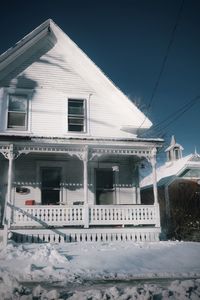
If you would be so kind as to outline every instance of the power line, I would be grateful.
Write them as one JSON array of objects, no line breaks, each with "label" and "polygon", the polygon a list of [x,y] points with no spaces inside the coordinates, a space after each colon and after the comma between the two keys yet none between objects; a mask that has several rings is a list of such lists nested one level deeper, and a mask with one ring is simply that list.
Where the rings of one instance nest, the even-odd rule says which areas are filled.
[{"label": "power line", "polygon": [[[151,106],[152,106],[153,101],[159,85],[160,83],[161,78],[165,69],[166,64],[169,54],[170,50],[175,38],[175,34],[180,20],[183,9],[184,4],[184,0],[182,0],[178,12],[176,19],[175,24],[173,28],[171,33],[170,38],[166,51],[166,53],[163,59],[158,77],[153,88],[153,90],[147,108],[148,112],[149,111]],[[145,115],[145,117],[138,129],[140,129],[146,120],[147,118]]]},{"label": "power line", "polygon": [[[171,114],[167,116],[164,120],[160,122],[153,127],[147,131],[147,135],[148,134],[153,131],[157,132],[157,135],[161,134],[163,130],[170,126],[170,125],[176,121],[186,112],[190,109],[200,100],[200,96],[193,97],[190,101],[185,104],[180,108]],[[169,120],[169,121],[166,125],[165,123]]]},{"label": "power line", "polygon": [[177,16],[176,20],[175,25],[172,31],[168,46],[167,47],[166,53],[163,60],[160,71],[158,75],[158,77],[155,83],[150,100],[148,106],[148,108],[150,108],[152,104],[153,100],[159,85],[162,75],[164,71],[169,54],[170,50],[171,47],[175,38],[175,33],[178,26],[179,21],[182,13],[184,2],[184,0],[182,0]]},{"label": "power line", "polygon": [[189,105],[189,109],[191,104],[192,106],[194,101],[195,103],[199,98],[200,96],[197,96],[193,98],[188,102],[186,103],[181,107],[169,115],[163,120],[156,124],[156,125],[149,129],[150,131],[153,130],[157,129],[158,127],[170,119],[181,111],[188,107]]}]

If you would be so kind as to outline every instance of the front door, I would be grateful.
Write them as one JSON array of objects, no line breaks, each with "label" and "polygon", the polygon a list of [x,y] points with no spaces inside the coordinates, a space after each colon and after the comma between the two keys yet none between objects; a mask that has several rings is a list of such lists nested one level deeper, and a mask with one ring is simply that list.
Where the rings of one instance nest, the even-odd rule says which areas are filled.
[{"label": "front door", "polygon": [[61,169],[56,167],[43,167],[45,168],[41,168],[41,192],[42,204],[45,205],[50,205],[48,204],[54,205],[58,205],[60,202],[60,193],[61,173]]},{"label": "front door", "polygon": [[112,169],[96,169],[96,204],[99,205],[115,204],[115,198],[114,179],[114,173]]}]

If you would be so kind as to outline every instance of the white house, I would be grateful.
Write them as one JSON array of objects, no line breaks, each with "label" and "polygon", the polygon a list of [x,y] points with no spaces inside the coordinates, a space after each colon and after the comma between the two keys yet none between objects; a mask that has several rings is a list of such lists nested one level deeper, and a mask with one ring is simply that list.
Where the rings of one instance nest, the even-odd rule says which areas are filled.
[{"label": "white house", "polygon": [[[158,199],[160,206],[161,221],[163,232],[166,232],[170,238],[191,238],[194,234],[196,238],[196,228],[199,232],[200,213],[199,215],[200,203],[200,156],[195,149],[195,153],[184,156],[182,153],[184,149],[181,145],[177,143],[174,136],[172,136],[171,142],[165,151],[166,153],[166,162],[157,168],[156,172],[157,174]],[[153,186],[152,175],[147,175],[140,181],[141,193],[141,202],[150,204],[154,202],[152,195]],[[186,227],[188,232],[184,232]]]},{"label": "white house", "polygon": [[[103,240],[157,240],[160,232],[159,209],[157,194],[155,166],[156,162],[156,149],[162,145],[162,139],[146,139],[138,137],[138,130],[144,131],[151,127],[152,123],[106,76],[50,18],[23,38],[14,46],[0,56],[0,183],[3,232],[18,241],[90,241]],[[144,159],[151,161],[153,171],[154,201],[153,205],[141,205],[138,169],[139,163]]]}]

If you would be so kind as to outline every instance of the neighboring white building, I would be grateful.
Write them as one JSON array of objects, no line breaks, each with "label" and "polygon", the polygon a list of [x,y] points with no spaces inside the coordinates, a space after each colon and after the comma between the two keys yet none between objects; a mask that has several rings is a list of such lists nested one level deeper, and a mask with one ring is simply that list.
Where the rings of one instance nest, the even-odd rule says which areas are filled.
[{"label": "neighboring white building", "polygon": [[[169,229],[167,227],[171,228],[176,221],[171,219],[179,217],[173,215],[176,213],[182,214],[178,210],[185,205],[188,210],[186,213],[196,215],[195,211],[200,209],[200,156],[195,149],[195,154],[190,154],[186,156],[182,156],[183,147],[177,143],[174,136],[172,136],[170,146],[165,150],[167,158],[166,163],[157,168],[156,172],[157,176],[158,198],[161,210],[161,221],[162,227],[167,233]],[[150,175],[144,177],[140,182],[140,186],[142,191],[142,203],[152,203],[153,199],[152,195],[153,185],[152,176]]]},{"label": "neighboring white building", "polygon": [[[0,184],[2,209],[5,205],[3,222],[5,230],[11,231],[16,239],[20,236],[21,240],[54,241],[127,239],[138,240],[157,240],[160,232],[159,211],[157,196],[155,167],[156,161],[156,148],[161,146],[162,139],[144,139],[138,137],[138,130],[144,131],[151,127],[152,123],[105,75],[52,20],[47,20],[7,51],[0,56],[0,154]],[[147,206],[141,204],[138,170],[139,162],[144,159],[151,161],[154,181],[154,204]]]}]

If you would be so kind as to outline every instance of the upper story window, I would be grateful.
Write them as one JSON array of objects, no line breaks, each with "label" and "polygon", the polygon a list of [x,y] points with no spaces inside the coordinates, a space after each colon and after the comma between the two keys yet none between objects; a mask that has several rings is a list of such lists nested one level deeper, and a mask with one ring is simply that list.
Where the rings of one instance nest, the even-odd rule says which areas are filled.
[{"label": "upper story window", "polygon": [[68,99],[68,131],[79,132],[86,132],[86,109],[85,100],[83,99]]},{"label": "upper story window", "polygon": [[8,101],[7,120],[7,129],[19,130],[26,131],[28,128],[28,96],[24,94],[25,95],[13,94],[9,94],[8,97]]}]

